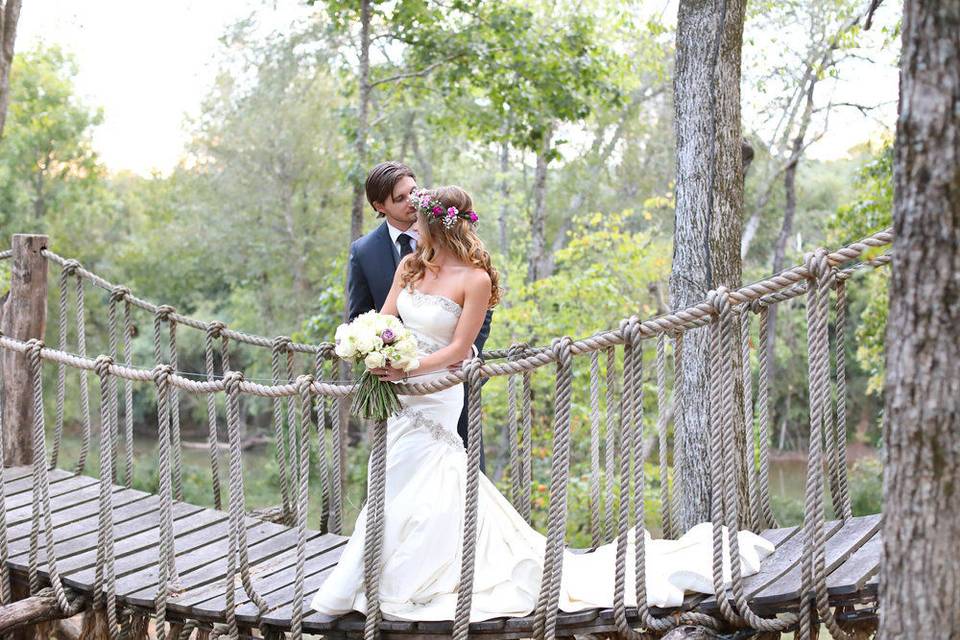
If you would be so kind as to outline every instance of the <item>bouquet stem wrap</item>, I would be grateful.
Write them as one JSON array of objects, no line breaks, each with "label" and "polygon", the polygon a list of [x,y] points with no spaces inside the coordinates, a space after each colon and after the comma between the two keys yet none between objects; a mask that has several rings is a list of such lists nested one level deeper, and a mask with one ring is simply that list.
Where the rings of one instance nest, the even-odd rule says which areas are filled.
[{"label": "bouquet stem wrap", "polygon": [[389,382],[385,382],[365,369],[358,379],[358,385],[354,395],[351,411],[353,415],[363,418],[381,422],[400,411],[401,406],[393,384]]}]

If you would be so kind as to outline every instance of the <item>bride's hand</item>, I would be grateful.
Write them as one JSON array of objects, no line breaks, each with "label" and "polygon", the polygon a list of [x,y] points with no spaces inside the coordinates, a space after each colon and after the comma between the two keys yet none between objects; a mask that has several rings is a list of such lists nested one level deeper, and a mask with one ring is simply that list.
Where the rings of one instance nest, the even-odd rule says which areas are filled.
[{"label": "bride's hand", "polygon": [[381,381],[394,382],[404,380],[406,376],[405,372],[400,369],[389,367],[384,367],[380,368],[373,368],[369,369],[370,373],[377,376]]}]

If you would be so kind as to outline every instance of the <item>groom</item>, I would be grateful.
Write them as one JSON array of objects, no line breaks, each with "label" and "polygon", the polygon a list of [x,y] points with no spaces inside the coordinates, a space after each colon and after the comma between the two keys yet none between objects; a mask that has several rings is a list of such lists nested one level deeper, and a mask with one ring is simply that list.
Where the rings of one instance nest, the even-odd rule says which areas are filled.
[{"label": "groom", "polygon": [[[415,176],[411,169],[402,163],[391,161],[377,164],[368,174],[365,185],[367,199],[379,217],[385,221],[371,232],[352,243],[349,254],[347,281],[349,321],[372,309],[381,309],[389,292],[400,259],[415,250],[418,235],[413,226],[416,219],[416,212],[410,194],[417,187]],[[458,433],[467,447],[468,421],[467,390],[464,384],[464,405],[458,424]],[[488,310],[474,345],[477,354],[481,353],[489,332],[492,312]],[[485,461],[481,437],[480,470],[485,473]]]}]

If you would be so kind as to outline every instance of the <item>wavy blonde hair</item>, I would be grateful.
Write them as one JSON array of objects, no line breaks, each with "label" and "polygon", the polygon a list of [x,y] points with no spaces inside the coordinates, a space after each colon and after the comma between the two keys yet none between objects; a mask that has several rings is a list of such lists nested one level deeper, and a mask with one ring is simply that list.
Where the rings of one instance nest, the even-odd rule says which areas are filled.
[{"label": "wavy blonde hair", "polygon": [[[434,262],[438,248],[446,248],[461,262],[486,271],[491,278],[491,293],[487,308],[492,308],[501,301],[502,293],[499,283],[499,273],[492,265],[490,255],[471,222],[459,218],[448,228],[439,221],[431,222],[423,212],[418,212],[421,231],[416,250],[405,262],[401,276],[401,284],[405,287],[410,287],[425,276],[427,269],[436,272],[440,266]],[[439,200],[444,208],[455,207],[460,211],[468,211],[474,209],[470,195],[458,186],[443,186],[428,191],[434,200]]]}]

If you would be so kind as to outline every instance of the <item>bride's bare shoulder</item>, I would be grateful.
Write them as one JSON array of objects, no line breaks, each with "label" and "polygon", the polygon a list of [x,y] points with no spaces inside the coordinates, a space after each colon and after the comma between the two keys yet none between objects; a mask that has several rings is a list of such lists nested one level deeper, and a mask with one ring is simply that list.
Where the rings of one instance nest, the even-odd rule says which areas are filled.
[{"label": "bride's bare shoulder", "polygon": [[478,268],[470,268],[465,277],[465,285],[472,289],[489,289],[492,285],[491,277],[486,270]]}]

